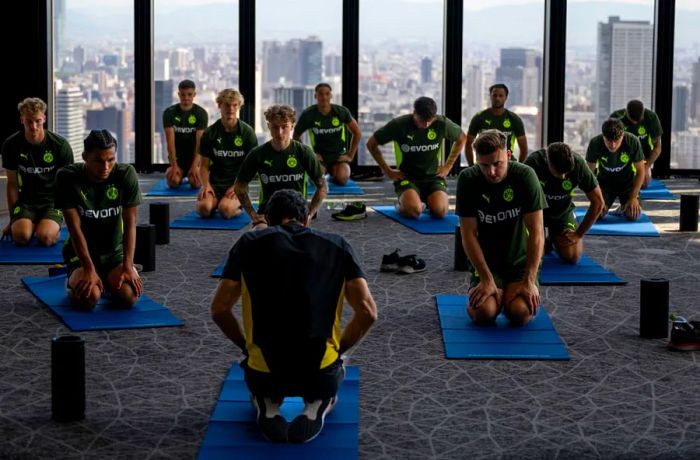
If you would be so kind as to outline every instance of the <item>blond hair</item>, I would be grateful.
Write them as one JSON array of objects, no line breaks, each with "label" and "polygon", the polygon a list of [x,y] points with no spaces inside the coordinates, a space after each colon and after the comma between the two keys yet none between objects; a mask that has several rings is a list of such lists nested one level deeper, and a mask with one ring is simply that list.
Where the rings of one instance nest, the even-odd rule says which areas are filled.
[{"label": "blond hair", "polygon": [[42,99],[38,98],[28,97],[21,101],[18,105],[18,110],[22,116],[32,116],[39,113],[45,114],[47,107],[46,103]]},{"label": "blond hair", "polygon": [[217,105],[221,107],[221,104],[225,102],[230,103],[233,101],[238,101],[240,106],[244,106],[244,98],[242,94],[238,91],[234,89],[230,88],[226,88],[218,93],[216,100]]}]

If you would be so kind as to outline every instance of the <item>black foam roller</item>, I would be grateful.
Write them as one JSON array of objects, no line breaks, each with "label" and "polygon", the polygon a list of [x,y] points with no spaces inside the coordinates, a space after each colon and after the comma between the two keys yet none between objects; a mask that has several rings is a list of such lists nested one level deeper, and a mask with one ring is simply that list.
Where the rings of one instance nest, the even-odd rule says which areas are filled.
[{"label": "black foam roller", "polygon": [[149,204],[149,223],[156,226],[156,233],[155,244],[169,244],[169,203],[165,202],[154,202]]},{"label": "black foam roller", "polygon": [[653,278],[651,279],[642,279],[640,283],[640,336],[646,338],[668,338],[669,298],[669,280],[661,278]]},{"label": "black foam roller", "polygon": [[143,271],[154,271],[156,267],[156,252],[155,247],[156,233],[156,229],[155,225],[149,224],[140,224],[136,226],[136,245],[135,249],[134,262],[143,265]]},{"label": "black foam roller", "polygon": [[692,231],[694,232],[698,230],[699,195],[681,195],[680,208],[680,231]]},{"label": "black foam roller", "polygon": [[85,341],[82,337],[70,335],[53,337],[51,345],[51,385],[52,407],[52,419],[61,422],[69,422],[85,419]]}]

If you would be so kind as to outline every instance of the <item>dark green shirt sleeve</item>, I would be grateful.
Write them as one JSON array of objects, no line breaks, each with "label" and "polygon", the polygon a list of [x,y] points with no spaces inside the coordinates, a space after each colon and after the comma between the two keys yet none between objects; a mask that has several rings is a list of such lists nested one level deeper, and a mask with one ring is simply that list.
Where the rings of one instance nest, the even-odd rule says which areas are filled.
[{"label": "dark green shirt sleeve", "polygon": [[65,166],[74,163],[74,154],[70,145],[67,141],[66,141],[61,144],[59,152],[60,159],[56,166]]},{"label": "dark green shirt sleeve", "polygon": [[162,118],[162,123],[164,128],[174,127],[173,126],[173,119],[171,113],[171,108],[167,108],[163,111]]},{"label": "dark green shirt sleeve", "polygon": [[649,130],[648,134],[652,140],[662,135],[663,131],[661,126],[660,121],[656,113],[649,111]]},{"label": "dark green shirt sleeve", "polygon": [[205,108],[199,107],[197,119],[197,124],[196,126],[197,130],[203,130],[207,128],[208,126],[208,113]]},{"label": "dark green shirt sleeve", "polygon": [[629,146],[631,151],[630,160],[634,163],[645,160],[645,157],[642,148],[641,144],[637,137],[633,135],[628,137]]},{"label": "dark green shirt sleeve", "polygon": [[199,152],[202,156],[210,158],[214,155],[212,150],[213,146],[211,137],[209,132],[205,131],[200,141]]},{"label": "dark green shirt sleeve", "polygon": [[250,152],[245,158],[241,166],[237,175],[237,181],[249,183],[254,177],[258,170],[257,159],[258,155],[257,154],[259,148],[265,148],[264,147],[257,147]]},{"label": "dark green shirt sleeve", "polygon": [[529,168],[524,168],[523,175],[526,196],[523,202],[523,213],[529,213],[547,208],[546,199],[542,188],[534,169],[527,167]]},{"label": "dark green shirt sleeve", "polygon": [[310,179],[315,183],[319,181],[323,174],[319,163],[313,151],[309,146],[303,145],[302,152],[302,163]]},{"label": "dark green shirt sleeve", "polygon": [[395,119],[390,121],[385,125],[376,131],[375,130],[374,136],[378,144],[382,145],[394,140],[398,137],[396,132],[398,127]]},{"label": "dark green shirt sleeve", "polygon": [[141,196],[138,181],[138,177],[134,168],[132,165],[127,165],[124,176],[124,186],[122,196],[122,201],[121,203],[124,208],[130,208],[139,205],[141,202]]},{"label": "dark green shirt sleeve", "polygon": [[244,145],[249,145],[249,151],[258,146],[258,142],[257,137],[254,132],[252,128],[248,129],[246,129],[244,135]]},{"label": "dark green shirt sleeve", "polygon": [[525,131],[524,126],[522,119],[518,116],[514,116],[512,121],[512,125],[514,136],[517,138],[525,135]]},{"label": "dark green shirt sleeve", "polygon": [[445,137],[451,141],[456,141],[462,133],[461,127],[445,116]]},{"label": "dark green shirt sleeve", "polygon": [[598,182],[595,176],[588,166],[584,159],[577,154],[575,154],[576,161],[578,172],[578,176],[577,180],[579,187],[584,193],[588,193],[595,189],[598,185]]},{"label": "dark green shirt sleeve", "polygon": [[585,160],[588,162],[596,163],[598,159],[598,153],[597,148],[598,150],[597,143],[598,145],[597,139],[599,138],[595,137],[589,142],[587,149]]},{"label": "dark green shirt sleeve", "polygon": [[338,106],[339,118],[343,123],[348,124],[352,122],[354,120],[351,113],[350,112],[346,107],[342,106]]},{"label": "dark green shirt sleeve", "polygon": [[310,117],[309,112],[304,110],[295,125],[294,132],[295,137],[297,135],[301,136],[309,127],[309,121]]},{"label": "dark green shirt sleeve", "polygon": [[470,121],[468,129],[468,134],[474,136],[478,134],[480,122],[480,114],[478,113],[474,115]]}]

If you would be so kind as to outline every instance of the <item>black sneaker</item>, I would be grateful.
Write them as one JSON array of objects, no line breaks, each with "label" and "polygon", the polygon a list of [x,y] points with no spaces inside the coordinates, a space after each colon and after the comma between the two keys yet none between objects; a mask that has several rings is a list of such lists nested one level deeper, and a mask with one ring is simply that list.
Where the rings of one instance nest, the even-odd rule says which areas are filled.
[{"label": "black sneaker", "polygon": [[284,417],[278,414],[270,418],[266,416],[266,407],[265,398],[259,397],[255,397],[254,402],[258,412],[257,419],[258,426],[262,434],[268,441],[282,443],[287,442],[288,422]]},{"label": "black sneaker", "polygon": [[687,321],[684,319],[679,319],[673,322],[670,341],[668,345],[672,349],[684,351],[700,350],[700,321]]},{"label": "black sneaker", "polygon": [[[303,414],[299,415],[289,424],[288,437],[288,441],[292,443],[305,443],[311,441],[319,435],[323,427],[325,417],[333,408],[337,400],[337,397],[315,401],[311,403],[307,403]],[[317,408],[314,407],[318,404]]]},{"label": "black sneaker", "polygon": [[396,272],[398,274],[409,274],[421,272],[426,269],[426,265],[424,260],[416,257],[416,255],[408,255],[400,258],[398,264],[399,266]]},{"label": "black sneaker", "polygon": [[332,214],[332,218],[343,221],[348,221],[359,220],[367,218],[366,205],[361,202],[349,203],[342,211]]},{"label": "black sneaker", "polygon": [[387,255],[383,255],[380,268],[380,272],[396,272],[399,267],[399,260],[402,258],[399,254],[399,249],[396,249],[395,251]]}]

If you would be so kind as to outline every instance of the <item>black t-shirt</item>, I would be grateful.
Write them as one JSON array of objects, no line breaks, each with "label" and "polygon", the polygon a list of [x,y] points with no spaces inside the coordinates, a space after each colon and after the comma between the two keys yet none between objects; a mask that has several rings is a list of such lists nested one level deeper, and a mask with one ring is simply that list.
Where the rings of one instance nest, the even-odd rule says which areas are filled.
[{"label": "black t-shirt", "polygon": [[359,262],[351,247],[343,237],[306,228],[296,223],[291,223],[244,234],[231,249],[222,277],[241,282],[243,317],[249,366],[258,371],[279,373],[313,371],[327,367],[337,360],[341,334],[340,323],[346,282],[360,277],[365,278]]}]

